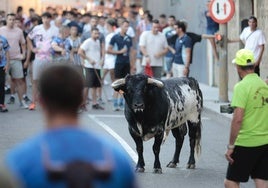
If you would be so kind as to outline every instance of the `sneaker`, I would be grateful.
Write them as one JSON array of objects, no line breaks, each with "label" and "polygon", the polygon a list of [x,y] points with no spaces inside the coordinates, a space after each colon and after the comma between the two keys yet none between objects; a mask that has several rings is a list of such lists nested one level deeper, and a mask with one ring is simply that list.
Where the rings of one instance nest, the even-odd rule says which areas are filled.
[{"label": "sneaker", "polygon": [[14,104],[15,102],[15,97],[11,96],[8,101],[7,104]]},{"label": "sneaker", "polygon": [[104,110],[104,108],[98,104],[94,104],[96,105],[92,105],[92,109],[99,110]]},{"label": "sneaker", "polygon": [[5,90],[5,94],[11,94],[11,92],[10,88],[6,88]]},{"label": "sneaker", "polygon": [[1,104],[0,105],[0,112],[8,112],[8,110],[5,105]]},{"label": "sneaker", "polygon": [[113,106],[113,111],[116,111],[114,112],[119,111],[120,111],[120,108],[117,106]]},{"label": "sneaker", "polygon": [[31,102],[31,101],[27,95],[23,97],[24,101],[27,103]]},{"label": "sneaker", "polygon": [[35,110],[36,106],[35,103],[31,103],[29,106],[29,110]]},{"label": "sneaker", "polygon": [[24,100],[22,100],[20,106],[20,107],[24,109],[28,109],[29,107]]},{"label": "sneaker", "polygon": [[121,111],[124,111],[124,105],[120,105],[119,108]]},{"label": "sneaker", "polygon": [[103,98],[98,98],[98,100],[97,101],[101,104],[105,104],[105,102],[101,99]]}]

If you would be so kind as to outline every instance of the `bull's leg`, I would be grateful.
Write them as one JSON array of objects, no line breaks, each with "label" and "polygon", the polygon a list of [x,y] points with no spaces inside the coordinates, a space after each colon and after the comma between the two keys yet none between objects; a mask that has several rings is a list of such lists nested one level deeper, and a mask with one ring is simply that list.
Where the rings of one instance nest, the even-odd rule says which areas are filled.
[{"label": "bull's leg", "polygon": [[154,173],[158,173],[161,174],[162,172],[161,164],[159,158],[160,149],[163,137],[163,134],[162,133],[157,135],[156,134],[154,143],[153,147],[153,151],[155,156],[154,167]]},{"label": "bull's leg", "polygon": [[143,155],[143,143],[142,138],[130,132],[130,133],[136,144],[136,150],[138,154],[138,161],[136,165],[136,172],[144,172],[145,170],[144,166],[145,166]]},{"label": "bull's leg", "polygon": [[167,167],[171,168],[175,168],[179,162],[179,158],[182,146],[184,141],[184,137],[187,131],[187,129],[186,124],[183,124],[182,127],[180,127],[172,129],[172,133],[176,140],[175,143],[175,152],[173,158],[169,163],[167,166]]},{"label": "bull's leg", "polygon": [[[195,152],[198,153],[201,151],[195,151],[195,149],[200,149],[201,130],[201,122],[199,123],[191,123],[189,120],[188,122],[189,135],[190,145],[190,156],[187,164],[187,168],[192,169],[196,168],[195,167]],[[199,147],[196,147],[197,146]]]}]

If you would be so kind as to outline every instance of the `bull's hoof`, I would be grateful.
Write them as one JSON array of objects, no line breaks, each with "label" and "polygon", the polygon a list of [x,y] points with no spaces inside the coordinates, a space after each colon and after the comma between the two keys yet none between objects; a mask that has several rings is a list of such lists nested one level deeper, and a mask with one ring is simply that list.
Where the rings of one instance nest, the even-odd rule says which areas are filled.
[{"label": "bull's hoof", "polygon": [[145,170],[145,168],[137,167],[135,171],[135,172],[139,173],[143,173]]},{"label": "bull's hoof", "polygon": [[172,162],[168,162],[170,163],[166,166],[169,168],[176,168],[177,166],[177,164]]},{"label": "bull's hoof", "polygon": [[162,174],[162,169],[160,168],[154,168],[154,169],[153,173],[160,174]]},{"label": "bull's hoof", "polygon": [[187,169],[195,169],[195,164],[187,164]]}]

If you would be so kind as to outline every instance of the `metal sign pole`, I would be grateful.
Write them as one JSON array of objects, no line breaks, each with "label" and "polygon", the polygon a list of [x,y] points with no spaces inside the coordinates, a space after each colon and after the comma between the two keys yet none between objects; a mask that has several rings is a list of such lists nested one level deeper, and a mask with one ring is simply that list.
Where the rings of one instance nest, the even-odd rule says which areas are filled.
[{"label": "metal sign pole", "polygon": [[220,63],[219,68],[219,102],[229,102],[228,97],[228,71],[227,44],[227,22],[233,17],[235,10],[235,5],[233,0],[212,0],[210,3],[210,7],[209,9],[211,17],[214,21],[220,24],[220,29],[219,34],[223,37],[219,37],[222,38],[220,44],[219,59]]},{"label": "metal sign pole", "polygon": [[219,71],[219,102],[229,102],[228,97],[228,59],[227,54],[228,56],[227,45],[227,25],[225,22],[224,24],[220,24],[220,33],[223,37],[222,40],[222,44],[220,47],[219,62],[220,60]]}]

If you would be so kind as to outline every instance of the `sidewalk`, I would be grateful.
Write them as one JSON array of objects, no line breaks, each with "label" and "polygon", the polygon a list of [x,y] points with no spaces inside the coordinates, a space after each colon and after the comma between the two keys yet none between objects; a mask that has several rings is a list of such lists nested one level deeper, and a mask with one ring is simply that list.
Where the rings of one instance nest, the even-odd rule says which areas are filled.
[{"label": "sidewalk", "polygon": [[[203,104],[204,108],[205,108],[214,112],[218,114],[231,119],[232,118],[232,114],[220,113],[220,105],[227,104],[229,103],[225,103],[219,102],[219,88],[217,87],[212,87],[208,85],[201,83],[199,83],[200,89],[202,90],[203,96]],[[232,92],[228,92],[228,100],[231,101],[232,97]]]}]

